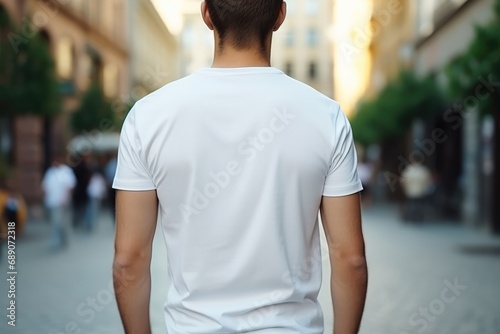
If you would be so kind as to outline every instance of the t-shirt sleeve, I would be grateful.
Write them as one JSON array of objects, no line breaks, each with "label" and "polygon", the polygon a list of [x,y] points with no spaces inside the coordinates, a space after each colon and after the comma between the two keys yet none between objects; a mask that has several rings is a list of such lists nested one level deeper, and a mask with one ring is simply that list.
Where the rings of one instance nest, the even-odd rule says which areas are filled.
[{"label": "t-shirt sleeve", "polygon": [[155,190],[156,188],[144,161],[141,157],[142,147],[138,135],[136,125],[136,108],[134,107],[130,112],[125,120],[120,136],[120,140],[118,152],[117,168],[113,184],[113,189],[133,191],[142,191]]},{"label": "t-shirt sleeve", "polygon": [[324,185],[323,196],[334,197],[338,197],[350,195],[359,192],[363,189],[360,179],[357,172],[357,157],[351,127],[347,118],[339,107],[337,113],[333,116],[334,140],[329,169]]}]

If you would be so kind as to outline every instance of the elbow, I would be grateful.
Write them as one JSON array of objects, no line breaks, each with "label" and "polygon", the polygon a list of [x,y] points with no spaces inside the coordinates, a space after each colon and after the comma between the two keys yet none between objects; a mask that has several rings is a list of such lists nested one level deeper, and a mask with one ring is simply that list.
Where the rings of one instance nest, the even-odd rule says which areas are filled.
[{"label": "elbow", "polygon": [[148,259],[145,255],[126,253],[121,253],[117,252],[114,257],[112,272],[113,270],[113,279],[115,290],[117,293],[123,289],[137,284],[141,284],[141,282],[147,282],[150,278],[150,258]]},{"label": "elbow", "polygon": [[149,269],[150,264],[151,260],[151,252],[134,252],[129,250],[123,251],[115,250],[115,254],[113,264],[113,269],[121,271],[125,270],[130,271],[139,271]]},{"label": "elbow", "polygon": [[366,257],[363,255],[355,255],[357,256],[352,256],[347,259],[347,262],[350,267],[355,271],[365,272],[367,269],[367,264]]},{"label": "elbow", "polygon": [[332,264],[336,267],[340,266],[355,271],[362,272],[366,271],[367,265],[366,257],[364,252],[354,253],[350,253],[338,250],[333,252],[332,260]]},{"label": "elbow", "polygon": [[359,285],[357,284],[366,285],[368,278],[368,273],[367,262],[366,258],[364,254],[337,254],[332,260],[332,280],[336,282],[342,284],[352,284]]},{"label": "elbow", "polygon": [[114,259],[113,264],[113,268],[116,270],[130,268],[134,266],[134,265],[137,261],[135,257],[129,254],[124,254],[116,253]]}]

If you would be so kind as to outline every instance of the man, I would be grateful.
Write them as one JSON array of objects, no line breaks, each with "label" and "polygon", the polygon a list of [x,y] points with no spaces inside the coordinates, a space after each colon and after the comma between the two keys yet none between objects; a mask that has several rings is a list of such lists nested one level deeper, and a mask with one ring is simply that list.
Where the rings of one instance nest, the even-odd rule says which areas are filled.
[{"label": "man", "polygon": [[45,197],[45,205],[48,210],[51,227],[50,249],[54,250],[58,250],[66,246],[68,241],[68,212],[71,201],[72,192],[76,185],[76,178],[71,168],[64,164],[63,156],[57,156],[52,165],[45,173],[42,183],[42,187]]},{"label": "man", "polygon": [[116,296],[125,332],[136,334],[149,333],[150,271],[152,244],[158,213],[166,244],[171,283],[164,310],[167,329],[170,334],[205,333],[324,333],[323,314],[317,298],[321,283],[321,263],[318,213],[320,209],[328,241],[333,274],[331,282],[336,334],[354,334],[358,331],[366,294],[367,274],[361,225],[359,195],[362,187],[356,172],[356,157],[349,123],[337,103],[270,66],[270,50],[273,31],[277,31],[285,19],[286,5],[282,0],[206,0],[202,5],[202,17],[215,36],[215,58],[212,66],[162,88],[137,103],[129,114],[122,130],[117,172],[114,185],[117,191],[117,223],[114,268]]},{"label": "man", "polygon": [[425,205],[425,201],[431,193],[433,184],[432,179],[432,175],[428,168],[419,162],[415,162],[408,165],[403,171],[401,181],[406,198],[406,205],[403,217],[406,220],[410,222],[422,222],[424,219]]}]

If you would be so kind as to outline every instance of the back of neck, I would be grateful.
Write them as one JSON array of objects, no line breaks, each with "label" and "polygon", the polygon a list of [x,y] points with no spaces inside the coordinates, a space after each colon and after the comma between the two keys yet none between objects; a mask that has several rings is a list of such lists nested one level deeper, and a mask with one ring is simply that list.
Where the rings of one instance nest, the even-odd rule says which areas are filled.
[{"label": "back of neck", "polygon": [[216,50],[212,67],[217,68],[228,68],[251,67],[271,67],[270,52],[262,53],[260,49],[256,48],[246,49],[241,50],[230,47],[225,47],[223,50],[217,49]]}]

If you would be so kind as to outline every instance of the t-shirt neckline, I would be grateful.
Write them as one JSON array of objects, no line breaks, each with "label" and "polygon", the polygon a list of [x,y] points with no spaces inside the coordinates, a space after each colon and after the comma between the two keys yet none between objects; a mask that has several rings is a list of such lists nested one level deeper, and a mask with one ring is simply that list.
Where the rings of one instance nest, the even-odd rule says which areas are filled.
[{"label": "t-shirt neckline", "polygon": [[204,67],[195,72],[195,73],[207,75],[216,75],[214,76],[223,75],[245,75],[266,74],[280,74],[284,72],[274,67],[246,67],[224,68]]}]

